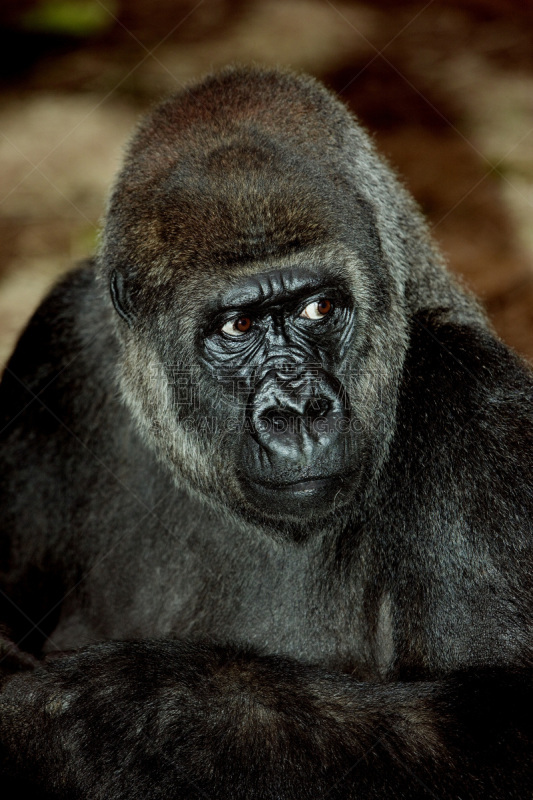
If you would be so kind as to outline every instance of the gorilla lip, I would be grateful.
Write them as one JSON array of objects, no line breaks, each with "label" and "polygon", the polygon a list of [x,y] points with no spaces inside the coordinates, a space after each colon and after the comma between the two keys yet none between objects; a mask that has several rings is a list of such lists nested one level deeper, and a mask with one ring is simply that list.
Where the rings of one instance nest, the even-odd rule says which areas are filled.
[{"label": "gorilla lip", "polygon": [[242,486],[245,492],[253,502],[269,512],[281,513],[291,516],[299,517],[303,514],[320,509],[324,512],[333,502],[338,503],[344,502],[350,494],[350,486],[349,475],[336,474],[328,476],[320,475],[310,476],[290,482],[279,483],[252,480],[249,476],[242,476]]},{"label": "gorilla lip", "polygon": [[341,484],[345,483],[350,476],[346,474],[336,474],[329,476],[312,476],[294,481],[281,483],[247,480],[250,484],[263,490],[269,490],[277,492],[286,492],[313,491],[329,487],[333,482],[337,482]]}]

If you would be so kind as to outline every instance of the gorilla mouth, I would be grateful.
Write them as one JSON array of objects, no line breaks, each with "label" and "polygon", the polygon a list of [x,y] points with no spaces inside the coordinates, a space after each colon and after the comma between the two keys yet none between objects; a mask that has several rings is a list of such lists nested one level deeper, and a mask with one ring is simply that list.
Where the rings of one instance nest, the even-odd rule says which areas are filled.
[{"label": "gorilla mouth", "polygon": [[253,484],[265,489],[277,492],[289,492],[312,491],[331,486],[334,481],[345,482],[346,476],[337,475],[317,476],[309,477],[289,482],[277,482],[249,481]]},{"label": "gorilla mouth", "polygon": [[309,476],[292,481],[276,481],[254,480],[249,476],[241,475],[243,489],[249,497],[270,511],[285,513],[301,513],[307,508],[315,510],[328,508],[333,502],[341,502],[349,495],[354,473],[337,473],[330,475],[319,475]]}]

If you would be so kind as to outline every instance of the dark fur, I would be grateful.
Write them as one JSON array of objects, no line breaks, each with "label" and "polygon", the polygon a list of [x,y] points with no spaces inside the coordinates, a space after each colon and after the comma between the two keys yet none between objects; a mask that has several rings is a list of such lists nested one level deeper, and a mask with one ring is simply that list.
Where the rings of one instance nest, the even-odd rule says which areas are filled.
[{"label": "dark fur", "polygon": [[[0,387],[2,524],[0,544],[3,691],[0,695],[0,755],[4,798],[17,797],[24,788],[52,798],[282,800],[421,798],[494,800],[532,796],[532,698],[532,377],[525,365],[496,338],[475,302],[444,271],[417,210],[342,106],[313,80],[274,71],[236,70],[223,72],[162,105],[139,127],[112,196],[99,259],[66,277],[45,300],[21,338]],[[308,347],[326,381],[342,379],[356,434],[332,445],[330,472],[349,457],[352,477],[346,495],[296,514],[281,502],[256,506],[239,473],[243,415],[219,373],[227,353],[216,343],[206,350],[219,297],[266,271],[294,278],[301,267],[327,270],[354,300],[343,334]],[[169,387],[175,367],[187,374],[188,403],[172,407]],[[261,352],[238,364],[240,379],[253,391],[265,354]],[[297,337],[286,346],[291,358],[305,346]]]}]

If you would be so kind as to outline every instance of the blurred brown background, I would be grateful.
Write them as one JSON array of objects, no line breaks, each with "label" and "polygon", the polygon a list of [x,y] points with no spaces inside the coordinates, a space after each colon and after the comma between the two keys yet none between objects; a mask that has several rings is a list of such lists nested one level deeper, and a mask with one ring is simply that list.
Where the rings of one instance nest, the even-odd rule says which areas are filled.
[{"label": "blurred brown background", "polygon": [[428,217],[451,266],[483,300],[502,338],[533,360],[533,3],[520,0],[455,0],[354,2],[333,0],[2,0],[0,15],[0,365],[5,362],[19,330],[57,275],[94,250],[107,191],[120,160],[122,147],[140,113],[156,101],[209,70],[234,61],[287,65],[315,74],[338,92],[375,136],[379,148],[399,170]]}]

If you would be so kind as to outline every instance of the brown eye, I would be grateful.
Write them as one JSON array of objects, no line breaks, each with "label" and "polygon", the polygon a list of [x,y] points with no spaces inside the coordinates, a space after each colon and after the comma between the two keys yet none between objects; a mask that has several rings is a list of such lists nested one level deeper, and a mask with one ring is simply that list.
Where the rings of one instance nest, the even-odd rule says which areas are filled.
[{"label": "brown eye", "polygon": [[326,315],[331,311],[333,306],[331,301],[327,298],[323,298],[318,301],[313,302],[308,304],[300,315],[302,317],[315,320],[323,318]]},{"label": "brown eye", "polygon": [[239,332],[244,333],[250,328],[252,323],[250,318],[246,317],[240,317],[234,324],[234,326]]},{"label": "brown eye", "polygon": [[252,324],[251,318],[243,316],[236,319],[229,320],[222,328],[223,332],[231,336],[239,336],[247,332],[251,328]]}]

